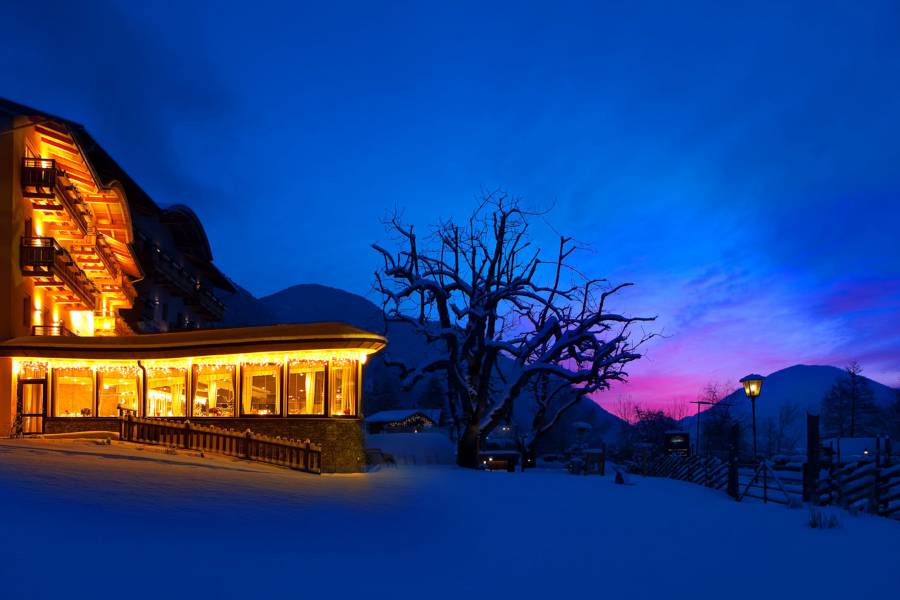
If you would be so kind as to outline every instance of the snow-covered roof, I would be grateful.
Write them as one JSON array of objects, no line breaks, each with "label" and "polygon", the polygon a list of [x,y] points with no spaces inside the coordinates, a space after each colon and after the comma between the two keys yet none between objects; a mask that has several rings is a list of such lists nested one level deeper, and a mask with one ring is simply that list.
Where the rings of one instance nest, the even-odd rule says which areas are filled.
[{"label": "snow-covered roof", "polygon": [[441,410],[437,409],[398,409],[396,410],[387,410],[378,412],[365,418],[365,423],[387,423],[401,421],[416,415],[420,415],[435,423],[440,423]]}]

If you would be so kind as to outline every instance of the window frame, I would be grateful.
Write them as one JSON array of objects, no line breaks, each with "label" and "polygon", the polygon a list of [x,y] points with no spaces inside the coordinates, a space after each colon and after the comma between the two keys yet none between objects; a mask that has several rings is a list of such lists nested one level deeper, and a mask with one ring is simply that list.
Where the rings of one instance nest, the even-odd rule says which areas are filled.
[{"label": "window frame", "polygon": [[[327,418],[329,409],[329,361],[308,361],[311,362],[321,362],[322,382],[322,413],[305,413],[293,414],[289,412],[289,397],[290,373],[292,364],[289,360],[284,366],[285,378],[283,406],[284,406],[284,416],[288,418]],[[297,364],[304,361],[294,361],[293,364]],[[315,398],[312,405],[315,406]],[[319,371],[309,371],[315,373]]]},{"label": "window frame", "polygon": [[327,405],[326,416],[330,418],[347,419],[356,419],[360,418],[360,372],[359,368],[360,364],[358,360],[352,360],[349,370],[354,378],[354,391],[352,399],[353,405],[353,412],[350,414],[332,414],[333,395],[336,388],[335,381],[338,370],[344,368],[335,366],[335,361],[329,361],[328,366],[326,394],[327,392],[326,401]]},{"label": "window frame", "polygon": [[233,419],[241,417],[240,410],[241,405],[240,388],[241,365],[237,364],[232,364],[216,366],[214,368],[231,368],[231,375],[233,398],[233,407],[232,414],[227,416],[217,415],[201,415],[195,414],[194,405],[198,387],[201,368],[208,368],[213,365],[193,364],[190,370],[190,383],[189,387],[190,391],[189,408],[190,418],[207,419]]},{"label": "window frame", "polygon": [[[94,413],[97,418],[107,419],[120,417],[120,413],[117,408],[115,415],[100,415],[101,398],[103,382],[104,378],[111,375],[110,371],[100,368],[94,369],[95,405]],[[144,395],[143,374],[138,372],[133,375],[118,375],[112,374],[114,378],[133,379],[135,388],[136,402],[135,415],[144,416]]]},{"label": "window frame", "polygon": [[[56,367],[51,369],[50,378],[50,397],[49,418],[72,419],[88,419],[97,418],[97,406],[98,402],[97,385],[97,374],[95,370],[88,367],[79,368],[73,367]],[[64,415],[58,415],[59,401],[58,389],[60,372],[68,370],[88,370],[91,374],[91,390],[90,394],[91,404],[90,408],[92,412],[90,416]]]},{"label": "window frame", "polygon": [[[149,418],[168,419],[191,418],[191,413],[193,396],[191,393],[191,373],[192,369],[187,367],[169,367],[162,369],[156,369],[146,368],[143,378],[143,393],[142,414]],[[153,372],[164,372],[167,371],[182,371],[184,383],[184,415],[162,416],[155,416],[149,415],[150,396],[150,383],[154,376]],[[170,378],[177,377],[173,374]]]},{"label": "window frame", "polygon": [[[240,392],[239,405],[240,407],[239,418],[277,418],[285,415],[285,408],[286,392],[283,385],[284,373],[284,363],[279,362],[262,365],[250,364],[240,364]],[[252,402],[252,398],[247,397],[248,390],[246,388],[249,378],[253,377],[253,369],[270,369],[275,368],[275,374],[274,376],[276,388],[275,396],[276,410],[270,414],[257,414],[245,412],[244,402],[246,397],[248,402]]]}]

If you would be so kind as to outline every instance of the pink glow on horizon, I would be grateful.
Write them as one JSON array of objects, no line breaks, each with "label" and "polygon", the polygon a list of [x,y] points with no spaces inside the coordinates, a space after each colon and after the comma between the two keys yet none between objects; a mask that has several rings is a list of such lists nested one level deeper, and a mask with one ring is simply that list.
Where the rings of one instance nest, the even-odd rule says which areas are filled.
[{"label": "pink glow on horizon", "polygon": [[694,300],[675,310],[671,321],[682,323],[680,329],[654,341],[644,349],[645,356],[629,366],[629,381],[595,396],[595,401],[614,414],[623,399],[650,408],[684,413],[685,405],[697,398],[707,384],[714,383],[738,390],[740,378],[750,372],[769,373],[798,364],[817,364],[843,367],[856,360],[863,366],[866,376],[890,386],[900,384],[900,314],[893,308],[891,298],[900,298],[900,282],[895,280],[843,282],[826,291],[786,300],[781,292],[771,286],[741,300],[735,300],[732,292],[727,293],[724,302],[711,301],[703,279],[685,285],[682,293],[694,298],[706,298],[707,307]]}]

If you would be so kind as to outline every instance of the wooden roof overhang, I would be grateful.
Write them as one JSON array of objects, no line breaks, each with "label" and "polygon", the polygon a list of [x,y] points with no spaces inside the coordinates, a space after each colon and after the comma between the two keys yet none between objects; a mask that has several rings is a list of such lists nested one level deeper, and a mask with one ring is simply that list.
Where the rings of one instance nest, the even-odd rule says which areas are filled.
[{"label": "wooden roof overhang", "polygon": [[310,323],[312,324],[211,329],[180,332],[109,337],[26,336],[10,339],[0,343],[0,356],[20,358],[47,358],[105,360],[127,360],[183,358],[269,352],[284,353],[303,351],[352,350],[368,354],[374,353],[386,347],[387,341],[383,336],[341,323]]},{"label": "wooden roof overhang", "polygon": [[[35,131],[49,155],[65,173],[64,180],[78,192],[84,202],[90,207],[96,231],[120,246],[126,246],[132,242],[132,221],[123,186],[117,180],[103,183],[86,156],[78,141],[66,125],[50,120],[34,125]],[[133,256],[128,252],[115,252],[125,272],[139,276],[140,271]]]}]

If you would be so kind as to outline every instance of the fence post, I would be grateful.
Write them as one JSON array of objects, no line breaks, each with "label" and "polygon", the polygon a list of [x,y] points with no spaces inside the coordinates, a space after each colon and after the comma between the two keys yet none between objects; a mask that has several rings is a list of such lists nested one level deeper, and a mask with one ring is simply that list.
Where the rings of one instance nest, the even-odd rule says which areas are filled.
[{"label": "fence post", "polygon": [[252,434],[249,428],[245,430],[244,439],[244,455],[246,459],[250,460],[250,447],[252,439]]},{"label": "fence post", "polygon": [[184,435],[183,444],[185,449],[191,449],[191,424],[189,420],[186,420],[184,424]]},{"label": "fence post", "polygon": [[821,467],[820,462],[821,445],[819,427],[819,416],[813,414],[807,413],[807,460],[804,465],[803,476],[803,501],[818,504],[818,486]]},{"label": "fence post", "polygon": [[728,472],[727,491],[728,495],[735,499],[739,499],[739,472],[738,465],[739,443],[739,425],[734,424],[729,432],[730,438],[728,462]]}]

